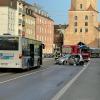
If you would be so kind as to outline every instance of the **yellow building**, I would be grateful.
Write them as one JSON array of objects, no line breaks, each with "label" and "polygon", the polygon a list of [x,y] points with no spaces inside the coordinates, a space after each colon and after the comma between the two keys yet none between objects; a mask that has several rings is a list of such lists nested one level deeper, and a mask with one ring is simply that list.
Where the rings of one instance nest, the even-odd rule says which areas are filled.
[{"label": "yellow building", "polygon": [[97,29],[99,25],[98,18],[97,4],[97,0],[71,0],[71,7],[69,11],[69,21],[68,26],[65,33],[64,38],[64,45],[74,45],[80,43],[78,42],[82,42],[91,47],[100,47],[99,42],[100,37],[98,29]]},{"label": "yellow building", "polygon": [[36,19],[34,15],[33,16],[33,11],[30,7],[30,4],[27,3],[23,1],[22,4],[23,2],[23,20],[22,24],[23,28],[23,31],[22,36],[23,34],[26,38],[35,39],[35,34],[36,28],[35,30],[36,26],[35,24],[36,20]]}]

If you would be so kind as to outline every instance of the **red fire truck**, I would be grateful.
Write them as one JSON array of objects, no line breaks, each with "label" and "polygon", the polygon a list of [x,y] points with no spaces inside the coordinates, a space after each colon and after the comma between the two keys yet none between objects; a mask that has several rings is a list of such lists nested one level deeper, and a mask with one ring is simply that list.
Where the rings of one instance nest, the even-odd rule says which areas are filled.
[{"label": "red fire truck", "polygon": [[89,49],[90,48],[84,45],[79,46],[81,45],[64,45],[62,48],[62,54],[69,54],[67,53],[74,54],[81,54],[83,58],[85,61],[89,61],[90,60],[90,56],[91,54]]}]

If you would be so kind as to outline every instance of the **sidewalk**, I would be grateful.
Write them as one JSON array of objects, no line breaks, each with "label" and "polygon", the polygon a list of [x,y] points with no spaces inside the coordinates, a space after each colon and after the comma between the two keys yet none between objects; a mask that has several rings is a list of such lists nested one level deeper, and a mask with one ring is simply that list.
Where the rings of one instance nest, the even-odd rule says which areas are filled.
[{"label": "sidewalk", "polygon": [[92,60],[89,66],[88,67],[79,77],[71,86],[63,95],[59,100],[100,100],[100,59],[92,59]]}]

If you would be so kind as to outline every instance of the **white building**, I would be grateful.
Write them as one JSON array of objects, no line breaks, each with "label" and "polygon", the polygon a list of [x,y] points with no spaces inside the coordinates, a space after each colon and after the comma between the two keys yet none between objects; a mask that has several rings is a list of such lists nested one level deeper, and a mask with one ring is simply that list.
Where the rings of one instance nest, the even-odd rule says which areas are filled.
[{"label": "white building", "polygon": [[12,35],[18,35],[22,33],[23,31],[22,23],[23,21],[23,15],[22,17],[23,9],[23,5],[20,1],[22,0],[0,0],[0,35],[5,34],[3,33],[8,33]]}]

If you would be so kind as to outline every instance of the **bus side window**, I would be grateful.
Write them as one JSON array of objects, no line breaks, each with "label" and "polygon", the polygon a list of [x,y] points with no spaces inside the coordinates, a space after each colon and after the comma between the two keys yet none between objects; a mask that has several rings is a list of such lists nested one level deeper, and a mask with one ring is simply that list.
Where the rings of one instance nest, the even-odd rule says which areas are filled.
[{"label": "bus side window", "polygon": [[22,50],[22,55],[25,56],[25,50]]},{"label": "bus side window", "polygon": [[30,44],[30,55],[33,59],[34,57],[34,44]]}]

